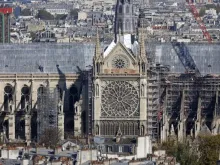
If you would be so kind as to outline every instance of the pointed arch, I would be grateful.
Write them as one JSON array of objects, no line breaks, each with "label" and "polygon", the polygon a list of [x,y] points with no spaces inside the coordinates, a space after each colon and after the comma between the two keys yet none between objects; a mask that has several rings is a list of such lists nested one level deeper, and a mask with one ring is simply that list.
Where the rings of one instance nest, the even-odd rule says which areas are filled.
[{"label": "pointed arch", "polygon": [[12,97],[14,90],[13,86],[10,84],[6,84],[6,86],[4,88],[4,111],[10,111],[10,102],[13,101],[13,97]]},{"label": "pointed arch", "polygon": [[122,6],[122,5],[119,5],[119,8],[118,11],[120,15],[123,11]]},{"label": "pointed arch", "polygon": [[99,84],[96,84],[96,96],[99,96]]},{"label": "pointed arch", "polygon": [[130,6],[128,4],[126,7],[126,12],[127,14],[130,13]]},{"label": "pointed arch", "polygon": [[142,65],[141,68],[142,68],[142,72],[145,73],[146,67],[145,68],[145,63],[144,62],[140,65]]}]

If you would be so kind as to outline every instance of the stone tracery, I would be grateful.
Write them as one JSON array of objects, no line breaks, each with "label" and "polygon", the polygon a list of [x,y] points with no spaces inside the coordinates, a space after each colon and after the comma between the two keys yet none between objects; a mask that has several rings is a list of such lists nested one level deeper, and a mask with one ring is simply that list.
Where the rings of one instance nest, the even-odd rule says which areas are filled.
[{"label": "stone tracery", "polygon": [[102,117],[134,117],[139,115],[138,107],[139,103],[138,93],[134,86],[131,84],[125,81],[114,81],[105,86],[102,92]]}]

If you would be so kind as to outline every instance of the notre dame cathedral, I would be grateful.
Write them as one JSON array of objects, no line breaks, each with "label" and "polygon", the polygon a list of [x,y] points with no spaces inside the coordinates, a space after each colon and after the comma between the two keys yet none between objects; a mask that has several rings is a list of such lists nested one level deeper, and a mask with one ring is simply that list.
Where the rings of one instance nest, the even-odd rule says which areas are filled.
[{"label": "notre dame cathedral", "polygon": [[[201,131],[216,134],[220,133],[219,106],[220,70],[219,65],[219,44],[196,44],[184,46],[184,43],[145,43],[146,35],[143,20],[134,16],[133,0],[118,0],[116,5],[114,33],[114,39],[107,47],[103,48],[97,31],[96,43],[40,44],[35,43],[22,45],[4,44],[0,45],[0,138],[9,141],[34,141],[38,139],[46,127],[58,127],[62,133],[62,139],[72,136],[84,136],[91,135],[95,136],[112,137],[119,133],[126,137],[149,135],[154,139],[166,140],[171,135],[176,137],[180,140],[187,136],[196,137]],[[191,65],[194,69],[187,73],[184,65]],[[190,54],[192,60],[181,60]],[[186,53],[181,56],[181,49]]]}]

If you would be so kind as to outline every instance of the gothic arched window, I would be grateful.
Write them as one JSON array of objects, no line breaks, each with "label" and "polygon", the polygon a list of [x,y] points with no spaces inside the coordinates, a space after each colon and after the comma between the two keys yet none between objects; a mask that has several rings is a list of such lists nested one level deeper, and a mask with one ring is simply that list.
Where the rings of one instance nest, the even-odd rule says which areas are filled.
[{"label": "gothic arched window", "polygon": [[27,104],[29,101],[30,88],[26,85],[24,85],[21,90],[21,110],[24,110],[25,109]]},{"label": "gothic arched window", "polygon": [[145,73],[145,63],[142,63],[142,72]]},{"label": "gothic arched window", "polygon": [[99,96],[99,86],[100,85],[96,84],[96,96]]},{"label": "gothic arched window", "polygon": [[129,13],[130,12],[129,8],[129,4],[127,7],[126,5],[126,13]]},{"label": "gothic arched window", "polygon": [[13,92],[13,88],[11,84],[7,84],[4,89],[4,111],[9,111],[10,109],[10,104],[9,103],[13,100],[12,96]]},{"label": "gothic arched window", "polygon": [[96,65],[96,70],[98,74],[100,71],[100,64],[98,62]]},{"label": "gothic arched window", "polygon": [[127,18],[126,23],[126,30],[130,30],[130,22]]},{"label": "gothic arched window", "polygon": [[122,5],[120,5],[119,8],[119,12],[121,15],[122,11]]},{"label": "gothic arched window", "polygon": [[74,85],[72,85],[69,90],[69,110],[72,111],[74,110],[74,105],[75,103],[78,99],[78,91],[76,86]]}]

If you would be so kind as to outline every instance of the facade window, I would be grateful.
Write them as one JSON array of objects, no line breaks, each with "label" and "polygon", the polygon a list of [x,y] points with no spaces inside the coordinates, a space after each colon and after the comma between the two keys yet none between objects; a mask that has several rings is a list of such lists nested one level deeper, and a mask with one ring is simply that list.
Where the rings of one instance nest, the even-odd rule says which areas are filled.
[{"label": "facade window", "polygon": [[119,13],[122,13],[122,6],[120,4],[119,9]]},{"label": "facade window", "polygon": [[108,146],[108,152],[112,152],[112,146]]},{"label": "facade window", "polygon": [[100,71],[100,64],[98,62],[96,65],[96,70],[98,74]]},{"label": "facade window", "polygon": [[78,91],[76,86],[74,85],[72,85],[69,90],[69,109],[70,111],[74,111],[74,105],[75,103],[78,99]]},{"label": "facade window", "polygon": [[11,104],[10,104],[13,100],[12,96],[13,94],[13,89],[12,85],[8,84],[7,84],[4,89],[4,111],[8,111],[12,109]]},{"label": "facade window", "polygon": [[126,13],[127,13],[131,12],[129,10],[129,6],[127,6],[126,9]]},{"label": "facade window", "polygon": [[123,152],[123,146],[119,146],[119,152]]},{"label": "facade window", "polygon": [[27,109],[27,104],[29,101],[30,88],[26,85],[24,85],[21,90],[21,95],[22,93],[21,98],[21,110],[25,110],[26,109],[27,111],[26,107]]},{"label": "facade window", "polygon": [[99,86],[100,85],[96,84],[96,96],[99,96]]},{"label": "facade window", "polygon": [[145,63],[142,63],[142,72],[145,73]]}]

